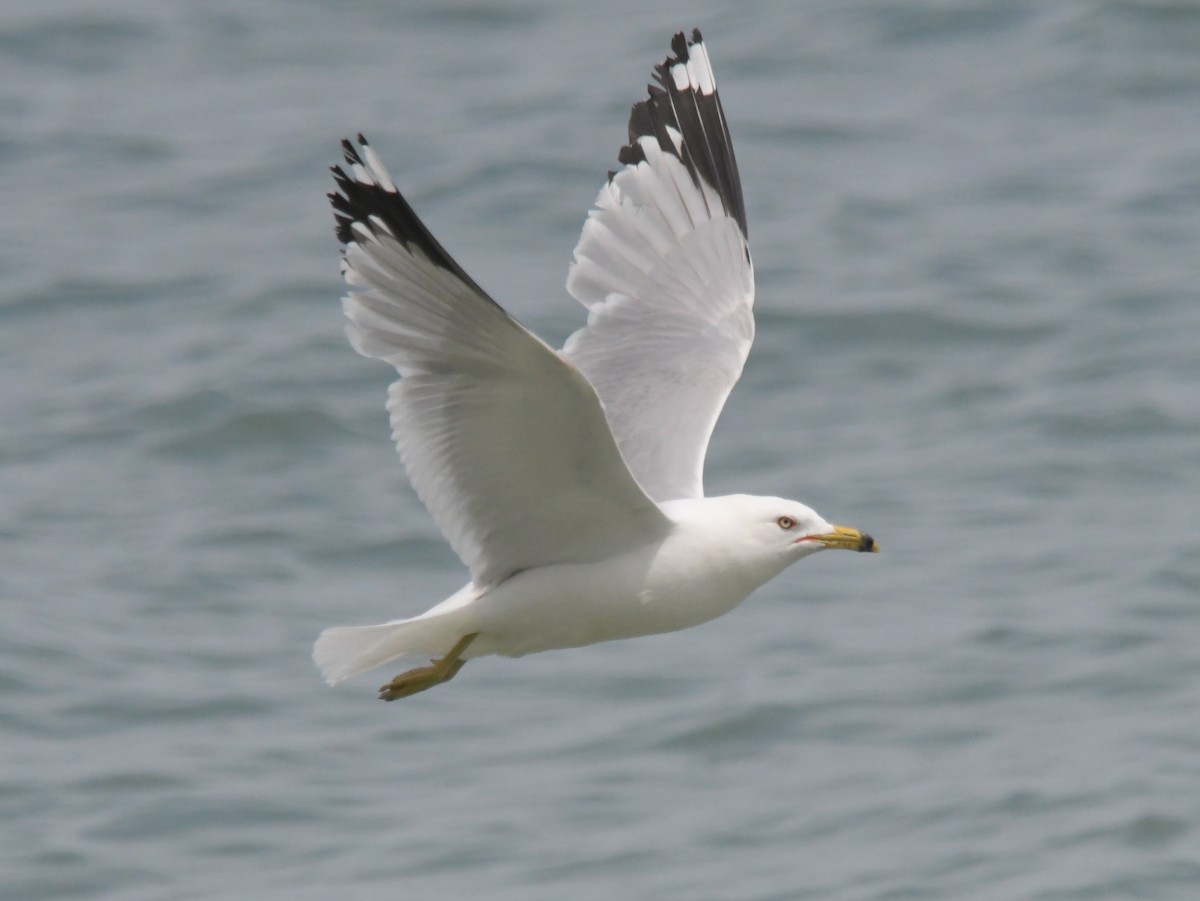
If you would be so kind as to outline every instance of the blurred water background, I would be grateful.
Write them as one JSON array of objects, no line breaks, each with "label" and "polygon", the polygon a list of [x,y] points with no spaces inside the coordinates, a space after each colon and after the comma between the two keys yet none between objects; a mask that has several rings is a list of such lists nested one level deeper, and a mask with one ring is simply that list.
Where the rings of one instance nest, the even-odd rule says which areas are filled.
[{"label": "blurred water background", "polygon": [[[7,899],[376,899],[383,898],[1056,899],[1200,897],[1200,5],[1190,0],[878,0],[665,4],[363,0],[351,3],[9,0],[0,17],[0,897]],[[826,554],[797,566],[724,619],[686,633],[513,660],[477,660],[451,685],[399,704],[379,704],[373,690],[392,670],[328,690],[308,658],[321,627],[415,614],[460,586],[465,573],[408,487],[390,444],[383,405],[389,369],[355,355],[342,336],[336,250],[325,196],[340,137],[364,130],[435,233],[485,289],[556,344],[583,321],[561,284],[584,215],[625,137],[625,118],[674,31],[698,25],[708,39],[741,164],[758,278],[758,343],[709,451],[708,489],[794,495],[881,540],[878,557]]]}]

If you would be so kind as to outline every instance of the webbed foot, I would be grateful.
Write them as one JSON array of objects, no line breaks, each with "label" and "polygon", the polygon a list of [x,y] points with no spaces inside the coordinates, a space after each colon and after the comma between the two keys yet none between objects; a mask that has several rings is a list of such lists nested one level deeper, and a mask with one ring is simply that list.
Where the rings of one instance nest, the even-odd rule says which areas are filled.
[{"label": "webbed foot", "polygon": [[480,633],[472,633],[462,637],[444,657],[430,661],[431,665],[414,668],[399,675],[380,688],[379,699],[389,701],[413,695],[448,681],[455,676],[466,663],[460,656]]}]

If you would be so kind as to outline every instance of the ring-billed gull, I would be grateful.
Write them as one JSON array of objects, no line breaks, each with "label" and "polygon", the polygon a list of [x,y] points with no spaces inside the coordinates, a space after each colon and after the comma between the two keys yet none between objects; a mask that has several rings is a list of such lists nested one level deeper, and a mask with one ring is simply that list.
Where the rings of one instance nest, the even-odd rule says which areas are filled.
[{"label": "ring-billed gull", "polygon": [[697,30],[672,40],[672,55],[654,70],[648,98],[632,107],[627,143],[586,221],[569,273],[567,290],[588,309],[587,323],[557,353],[505,312],[452,259],[413,212],[364,138],[342,142],[347,167],[332,167],[339,193],[331,193],[348,294],[343,301],[350,341],[359,353],[391,363],[400,373],[387,401],[395,440],[412,485],[472,576],[466,587],[419,616],[376,625],[325,629],[315,644],[314,659],[330,685],[409,654],[435,654],[433,662],[398,676],[379,690],[384,700],[408,696],[451,679],[469,658],[492,654],[510,656],[684,629],[724,614],[795,561],[824,548],[877,551],[870,535],[830,523],[796,500],[743,495],[704,497],[701,475],[709,436],[752,344],[754,282],[740,178],[705,44]]}]

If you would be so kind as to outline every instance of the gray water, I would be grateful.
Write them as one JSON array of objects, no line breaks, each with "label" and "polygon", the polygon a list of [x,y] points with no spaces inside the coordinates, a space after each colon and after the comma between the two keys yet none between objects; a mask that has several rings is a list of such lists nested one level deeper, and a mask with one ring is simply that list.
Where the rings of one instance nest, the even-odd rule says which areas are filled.
[{"label": "gray water", "polygon": [[[641,3],[243,2],[8,0],[0,19],[0,893],[6,899],[369,899],[392,898],[1035,899],[1200,898],[1200,6],[1190,0],[712,3],[643,10]],[[625,136],[625,118],[674,31],[698,24],[708,38],[741,163],[758,278],[759,340],[709,451],[708,489],[792,495],[879,538],[882,555],[823,554],[788,571],[728,617],[686,633],[468,666],[453,684],[391,706],[373,697],[389,670],[329,690],[308,659],[322,627],[415,614],[460,586],[465,573],[410,490],[390,444],[383,404],[389,369],[356,356],[342,337],[336,250],[325,195],[339,137],[364,130],[437,235],[494,297],[555,344],[583,321],[561,284],[584,215]]]}]

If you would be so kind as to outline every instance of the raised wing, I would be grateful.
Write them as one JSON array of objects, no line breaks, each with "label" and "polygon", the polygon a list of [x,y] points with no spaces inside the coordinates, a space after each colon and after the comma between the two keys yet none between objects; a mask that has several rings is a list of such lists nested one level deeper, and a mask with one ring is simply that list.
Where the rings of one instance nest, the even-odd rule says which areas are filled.
[{"label": "raised wing", "polygon": [[512,318],[457,265],[414,214],[361,134],[358,147],[342,142],[348,171],[332,167],[340,193],[329,194],[335,212],[337,237],[343,245],[343,275],[352,289],[343,302],[351,344],[362,354],[392,363],[403,377],[390,387],[388,403],[395,441],[414,488],[479,585],[495,584],[523,568],[604,558],[664,533],[668,520],[639,487],[622,460],[595,391],[579,371]]},{"label": "raised wing", "polygon": [[678,33],[671,44],[674,55],[655,68],[648,99],[634,105],[629,122],[629,142],[618,155],[623,168],[610,175],[584,225],[566,287],[589,311],[587,326],[570,336],[562,351],[587,376],[601,398],[619,448],[642,488],[655,500],[703,496],[703,465],[708,442],[724,402],[740,374],[753,339],[753,271],[748,248],[745,210],[734,153],[705,46],[697,29],[690,40]]}]

